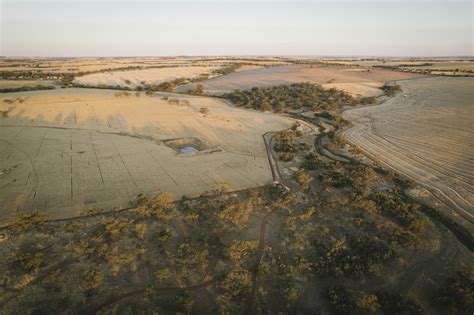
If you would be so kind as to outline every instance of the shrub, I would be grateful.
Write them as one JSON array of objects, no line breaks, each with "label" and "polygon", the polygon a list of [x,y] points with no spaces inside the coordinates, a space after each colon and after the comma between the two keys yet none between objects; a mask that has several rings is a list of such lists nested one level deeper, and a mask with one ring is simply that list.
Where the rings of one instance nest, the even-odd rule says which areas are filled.
[{"label": "shrub", "polygon": [[290,161],[294,159],[294,154],[286,152],[285,152],[281,154],[279,158],[281,159],[279,160],[286,162]]},{"label": "shrub", "polygon": [[204,89],[202,84],[197,84],[195,92],[196,95],[203,95],[204,93]]},{"label": "shrub", "polygon": [[209,113],[209,109],[206,107],[201,107],[199,111],[201,114],[205,115]]},{"label": "shrub", "polygon": [[372,97],[361,97],[358,99],[358,103],[361,105],[371,105],[376,103],[377,102],[377,98],[374,96],[370,96]]},{"label": "shrub", "polygon": [[309,188],[310,183],[313,181],[313,177],[306,171],[303,169],[301,169],[297,171],[294,176],[297,181],[300,185],[303,191],[307,191]]},{"label": "shrub", "polygon": [[327,296],[331,305],[336,312],[342,314],[351,314],[354,310],[354,304],[352,301],[350,294],[344,287],[340,286],[331,286],[328,291]]},{"label": "shrub", "polygon": [[167,100],[169,104],[174,105],[179,105],[179,99],[175,99],[171,98]]},{"label": "shrub", "polygon": [[173,205],[172,201],[173,201],[172,195],[169,193],[164,194],[156,193],[149,197],[142,195],[137,196],[137,201],[136,199],[137,206],[135,210],[137,213],[143,215],[147,217],[153,217],[164,220],[168,220],[172,217],[170,213],[172,209]]},{"label": "shrub", "polygon": [[401,91],[401,86],[397,84],[391,84],[385,83],[381,88],[385,93],[388,96],[394,96],[397,92]]},{"label": "shrub", "polygon": [[233,242],[229,249],[229,256],[232,260],[236,261],[240,261],[244,259],[249,258],[252,254],[252,253],[256,248],[258,244],[258,241],[242,241],[238,240]]},{"label": "shrub", "polygon": [[252,286],[251,273],[247,270],[240,267],[235,267],[232,271],[228,273],[226,277],[223,281],[221,285],[225,293],[224,295],[227,299],[237,301],[241,301],[250,293]]},{"label": "shrub", "polygon": [[377,296],[373,294],[362,294],[356,301],[357,306],[362,309],[370,312],[373,313],[380,309],[380,305]]},{"label": "shrub", "polygon": [[313,153],[310,153],[305,156],[305,159],[301,167],[307,170],[314,170],[322,166],[322,162],[317,155]]},{"label": "shrub", "polygon": [[101,271],[92,269],[86,271],[83,276],[84,282],[83,286],[85,291],[90,291],[97,288],[102,284],[104,276],[103,275]]},{"label": "shrub", "polygon": [[444,304],[452,313],[465,314],[474,314],[474,278],[472,272],[458,272],[453,276],[448,278],[444,284],[444,287],[440,291],[438,295],[438,300]]},{"label": "shrub", "polygon": [[383,293],[378,295],[378,300],[382,310],[384,314],[405,314],[410,315],[423,314],[423,310],[421,306],[410,300],[406,300],[401,294],[395,294]]},{"label": "shrub", "polygon": [[223,210],[218,213],[217,218],[224,223],[230,224],[236,227],[241,227],[248,222],[250,215],[252,211],[252,206],[249,201],[245,201],[236,204],[232,204],[225,206]]},{"label": "shrub", "polygon": [[296,151],[296,147],[294,146],[293,141],[295,136],[294,132],[286,130],[282,130],[284,131],[280,131],[275,134],[275,142],[274,147],[275,151],[288,152],[294,152]]}]

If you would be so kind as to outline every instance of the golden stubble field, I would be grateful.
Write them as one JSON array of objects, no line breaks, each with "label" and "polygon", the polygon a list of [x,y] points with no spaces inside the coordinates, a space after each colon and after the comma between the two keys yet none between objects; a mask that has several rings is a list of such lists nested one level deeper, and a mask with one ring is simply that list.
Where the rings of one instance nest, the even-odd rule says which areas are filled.
[{"label": "golden stubble field", "polygon": [[[266,132],[288,128],[292,124],[289,119],[269,113],[261,113],[234,108],[219,100],[203,97],[168,95],[168,100],[163,99],[164,95],[151,97],[143,95],[116,96],[114,91],[79,89],[60,90],[4,94],[0,99],[0,110],[7,112],[6,117],[0,116],[0,217],[4,219],[19,213],[35,210],[44,210],[53,218],[75,216],[92,207],[101,207],[106,209],[127,207],[130,201],[139,193],[150,193],[157,190],[171,192],[176,200],[185,195],[190,197],[218,188],[224,183],[236,190],[264,185],[273,181],[262,136]],[[208,152],[193,154],[181,154],[163,141],[176,138],[197,139],[203,143]],[[209,112],[205,114],[200,112],[204,106]],[[5,103],[5,98],[14,101]]]},{"label": "golden stubble field", "polygon": [[96,73],[78,77],[73,81],[76,83],[96,86],[100,85],[115,86],[117,85],[135,87],[141,85],[143,81],[148,84],[157,84],[179,78],[195,78],[201,75],[210,75],[212,72],[220,67],[212,66],[181,66],[179,67],[173,67],[155,68],[139,70],[123,71],[116,71]]}]

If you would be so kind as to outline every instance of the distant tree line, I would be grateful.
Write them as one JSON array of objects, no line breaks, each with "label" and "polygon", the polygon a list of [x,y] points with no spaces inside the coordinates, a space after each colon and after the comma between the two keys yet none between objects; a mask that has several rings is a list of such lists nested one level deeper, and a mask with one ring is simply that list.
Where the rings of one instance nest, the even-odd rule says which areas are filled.
[{"label": "distant tree line", "polygon": [[53,86],[35,85],[37,86],[25,86],[10,88],[0,88],[0,93],[5,93],[18,92],[25,91],[44,90],[51,90],[56,88]]},{"label": "distant tree line", "polygon": [[53,72],[33,71],[17,70],[19,71],[0,71],[0,79],[7,80],[62,80],[68,78],[74,77],[74,74],[70,73]]},{"label": "distant tree line", "polygon": [[217,69],[211,72],[214,74],[223,75],[229,74],[236,71],[236,70],[242,66],[243,65],[239,63],[235,63],[226,66],[222,68]]}]

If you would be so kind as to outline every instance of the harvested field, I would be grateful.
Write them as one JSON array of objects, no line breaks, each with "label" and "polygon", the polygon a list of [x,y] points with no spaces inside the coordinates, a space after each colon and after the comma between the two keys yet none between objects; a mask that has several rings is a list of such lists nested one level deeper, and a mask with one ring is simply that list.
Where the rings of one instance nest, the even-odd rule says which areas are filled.
[{"label": "harvested field", "polygon": [[[158,190],[169,192],[177,199],[185,195],[191,197],[216,188],[225,182],[234,190],[263,185],[273,181],[262,136],[265,132],[283,129],[292,125],[290,120],[280,116],[244,110],[232,107],[219,100],[203,97],[185,97],[167,93],[168,100],[158,96],[132,95],[116,97],[114,91],[82,89],[27,92],[4,94],[0,99],[0,111],[9,111],[6,117],[0,117],[0,219],[35,210],[45,210],[52,219],[79,215],[86,209],[97,207],[108,209],[115,207],[127,207],[129,202],[139,193],[148,193]],[[198,154],[180,154],[164,141],[178,138],[185,138],[180,145],[194,146],[203,151]],[[199,113],[202,106],[210,111],[206,114]],[[5,98],[13,101],[3,102]]]},{"label": "harvested field", "polygon": [[[338,66],[314,65],[286,65],[284,66],[277,66],[261,69],[232,73],[228,75],[214,78],[201,82],[208,93],[221,93],[239,89],[249,89],[253,87],[262,87],[304,82],[311,82],[320,84],[326,87],[337,87],[355,95],[370,96],[383,94],[378,87],[382,86],[386,80],[397,80],[421,77],[420,75],[385,70],[373,69],[361,69]],[[197,83],[189,83],[179,87],[178,90],[184,92],[195,87]]]},{"label": "harvested field", "polygon": [[[148,84],[157,84],[168,81],[171,81],[178,78],[193,78],[198,77],[201,75],[209,75],[214,70],[219,67],[187,66],[181,67],[157,68],[150,69],[125,71],[98,73],[77,77],[74,82],[76,83],[88,85],[102,85],[113,86],[118,85],[135,87],[140,85],[143,80]],[[129,80],[131,83],[127,85],[126,80]]]},{"label": "harvested field", "polygon": [[140,67],[144,68],[158,66],[188,66],[192,65],[197,66],[212,66],[219,67],[231,63],[246,63],[249,67],[253,65],[259,67],[270,65],[277,65],[288,64],[288,62],[268,57],[260,58],[238,58],[194,57],[131,57],[109,58],[106,57],[100,58],[6,58],[0,58],[0,71],[30,71],[71,73],[105,71],[113,71],[113,69],[123,69],[129,67]]},{"label": "harvested field", "polygon": [[362,61],[354,61],[353,64],[363,66],[373,66],[396,67],[404,71],[413,72],[422,72],[437,75],[451,75],[474,76],[474,61],[466,60],[448,60],[388,60],[384,61],[380,60]]},{"label": "harvested field", "polygon": [[474,212],[474,94],[474,80],[470,78],[425,78],[421,79],[401,81],[402,92],[379,106],[352,109],[344,112],[343,117],[354,122],[354,126],[343,133],[348,140],[359,146],[371,156],[399,173],[415,180],[430,192],[441,205],[445,205],[472,223]]},{"label": "harvested field", "polygon": [[53,72],[67,72],[72,73],[94,71],[99,71],[111,69],[130,67],[143,67],[161,65],[183,65],[191,63],[191,58],[164,58],[160,57],[138,58],[131,58],[30,58],[16,58],[12,60],[9,58],[0,58],[0,71],[18,71],[25,70],[30,71]]}]

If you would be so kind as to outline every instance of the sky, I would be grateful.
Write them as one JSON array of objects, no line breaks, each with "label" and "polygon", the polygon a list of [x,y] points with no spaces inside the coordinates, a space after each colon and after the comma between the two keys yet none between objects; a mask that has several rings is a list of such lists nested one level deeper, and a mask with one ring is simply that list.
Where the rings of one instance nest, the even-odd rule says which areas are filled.
[{"label": "sky", "polygon": [[473,56],[473,1],[440,0],[426,1],[409,0],[399,1],[382,0],[364,1],[351,0],[341,1],[283,1],[279,0],[243,1],[222,0],[218,1],[163,1],[157,0],[127,1],[7,0],[0,0],[0,56],[164,56],[187,55],[304,55],[327,56]]}]

